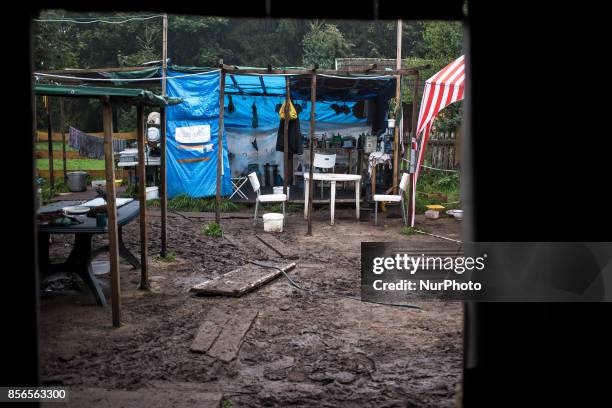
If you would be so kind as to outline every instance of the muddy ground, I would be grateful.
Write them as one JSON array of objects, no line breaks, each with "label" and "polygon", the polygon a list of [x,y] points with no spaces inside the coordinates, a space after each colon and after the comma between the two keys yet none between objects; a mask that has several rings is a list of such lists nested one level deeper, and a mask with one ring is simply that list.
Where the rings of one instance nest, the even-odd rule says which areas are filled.
[{"label": "muddy ground", "polygon": [[[122,328],[111,328],[111,307],[97,307],[91,294],[77,278],[60,279],[42,284],[40,343],[42,379],[50,384],[63,384],[75,390],[89,388],[133,390],[159,390],[179,396],[190,391],[223,392],[224,406],[247,407],[275,406],[360,407],[454,407],[462,366],[462,304],[421,302],[422,310],[363,303],[335,295],[359,296],[360,241],[438,241],[432,236],[400,234],[401,219],[379,219],[380,226],[354,220],[354,209],[339,209],[334,227],[329,225],[327,210],[314,212],[313,237],[305,237],[306,225],[300,213],[290,214],[287,229],[277,238],[301,251],[297,268],[289,273],[294,280],[317,293],[312,294],[296,289],[283,277],[241,298],[202,298],[189,294],[190,287],[236,268],[244,263],[241,258],[263,259],[261,252],[242,253],[222,238],[207,237],[200,231],[213,218],[211,213],[188,219],[170,213],[168,232],[169,251],[176,253],[176,262],[166,263],[154,260],[159,251],[160,217],[154,209],[148,216],[151,292],[137,290],[140,272],[123,263],[121,268]],[[259,315],[245,337],[237,358],[228,364],[202,354],[194,354],[188,350],[211,305],[233,315],[257,308]],[[262,225],[253,228],[249,214],[234,214],[222,222],[223,231],[237,236],[263,231]],[[450,217],[433,221],[418,218],[419,225],[430,232],[458,239],[461,225]],[[127,246],[139,257],[138,224],[137,220],[123,228]],[[50,255],[58,259],[68,255],[72,239],[55,235]],[[98,275],[106,295],[109,291],[108,274]],[[96,236],[93,246],[104,245],[104,237]]]}]

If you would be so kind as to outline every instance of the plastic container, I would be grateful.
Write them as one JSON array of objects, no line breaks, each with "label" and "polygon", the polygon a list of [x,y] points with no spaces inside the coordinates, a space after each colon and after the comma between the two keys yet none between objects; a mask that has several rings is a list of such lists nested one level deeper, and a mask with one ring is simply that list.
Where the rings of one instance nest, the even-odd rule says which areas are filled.
[{"label": "plastic container", "polygon": [[146,187],[146,200],[156,199],[159,198],[159,188],[156,186]]},{"label": "plastic container", "polygon": [[263,216],[264,227],[264,231],[269,232],[283,232],[283,222],[284,218],[283,214],[275,213],[265,213]]},{"label": "plastic container", "polygon": [[425,217],[431,219],[438,219],[439,217],[439,211],[432,210],[429,210],[425,211]]},{"label": "plastic container", "polygon": [[394,128],[395,126],[395,119],[390,119],[386,120],[388,121],[388,128]]},{"label": "plastic container", "polygon": [[77,171],[73,172],[68,172],[67,174],[68,182],[67,180],[68,187],[71,192],[80,192],[86,190],[86,179],[87,173],[83,171]]},{"label": "plastic container", "polygon": [[[276,194],[283,194],[283,186],[277,186],[273,187],[273,193]],[[287,199],[289,199],[290,195],[290,188],[291,187],[287,186]]]}]

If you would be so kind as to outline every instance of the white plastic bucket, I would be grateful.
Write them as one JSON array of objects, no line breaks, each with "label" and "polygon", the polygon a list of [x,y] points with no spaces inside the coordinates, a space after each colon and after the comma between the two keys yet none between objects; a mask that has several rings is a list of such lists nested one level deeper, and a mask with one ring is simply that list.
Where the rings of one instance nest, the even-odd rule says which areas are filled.
[{"label": "white plastic bucket", "polygon": [[159,188],[156,186],[146,187],[146,200],[156,199],[159,198]]},{"label": "white plastic bucket", "polygon": [[[276,194],[283,194],[283,186],[277,186],[273,187],[273,193]],[[287,186],[287,199],[289,199],[290,195],[290,188],[291,187]]]},{"label": "white plastic bucket", "polygon": [[263,215],[264,227],[264,231],[269,232],[283,232],[283,220],[284,218],[283,214],[275,213],[266,213]]},{"label": "white plastic bucket", "polygon": [[395,119],[388,119],[388,128],[394,128],[395,126]]}]

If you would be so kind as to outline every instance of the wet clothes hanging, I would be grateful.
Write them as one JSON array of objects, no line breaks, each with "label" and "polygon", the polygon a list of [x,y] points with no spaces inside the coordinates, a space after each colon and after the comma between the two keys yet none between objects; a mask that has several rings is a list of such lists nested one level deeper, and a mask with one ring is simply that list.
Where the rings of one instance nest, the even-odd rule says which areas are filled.
[{"label": "wet clothes hanging", "polygon": [[[289,121],[288,132],[288,141],[289,147],[288,152],[291,158],[293,154],[302,155],[303,153],[303,146],[302,135],[300,129],[299,117],[297,119]],[[284,151],[284,119],[280,119],[280,122],[277,134],[276,151]]]}]

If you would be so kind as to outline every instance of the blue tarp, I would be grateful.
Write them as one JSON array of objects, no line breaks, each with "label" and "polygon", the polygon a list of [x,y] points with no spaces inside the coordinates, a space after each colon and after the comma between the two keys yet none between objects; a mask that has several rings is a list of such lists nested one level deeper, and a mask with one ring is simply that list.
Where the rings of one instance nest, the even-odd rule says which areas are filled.
[{"label": "blue tarp", "polygon": [[[184,102],[167,108],[167,172],[168,194],[170,198],[182,194],[187,194],[193,197],[204,197],[216,195],[217,160],[218,156],[219,110],[219,95],[220,77],[219,72],[188,76],[179,72],[168,70],[167,95],[174,97],[180,97]],[[231,194],[231,177],[227,149],[227,138],[223,139],[223,171],[221,179],[221,195],[226,196]],[[180,135],[191,134],[188,130],[205,128],[209,127],[210,138],[206,141],[190,142],[183,140],[177,140],[177,128]]]}]

